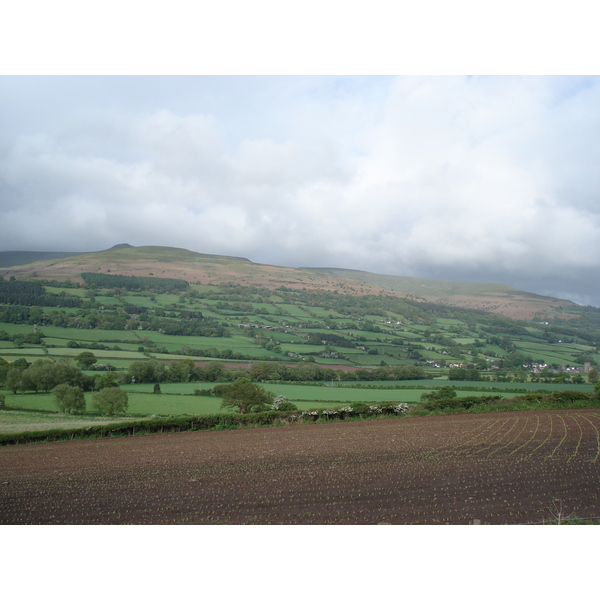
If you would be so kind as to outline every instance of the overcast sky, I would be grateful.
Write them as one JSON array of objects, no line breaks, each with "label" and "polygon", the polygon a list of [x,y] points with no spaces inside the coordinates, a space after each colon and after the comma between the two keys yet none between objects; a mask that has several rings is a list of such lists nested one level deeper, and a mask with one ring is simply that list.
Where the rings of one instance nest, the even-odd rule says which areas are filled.
[{"label": "overcast sky", "polygon": [[247,257],[253,261],[288,266],[333,266],[400,275],[513,283],[519,288],[599,305],[598,277],[600,262],[600,77],[478,77],[456,76],[406,77],[200,76],[0,77],[0,250],[100,250],[125,241],[133,245],[168,245],[203,252]]}]

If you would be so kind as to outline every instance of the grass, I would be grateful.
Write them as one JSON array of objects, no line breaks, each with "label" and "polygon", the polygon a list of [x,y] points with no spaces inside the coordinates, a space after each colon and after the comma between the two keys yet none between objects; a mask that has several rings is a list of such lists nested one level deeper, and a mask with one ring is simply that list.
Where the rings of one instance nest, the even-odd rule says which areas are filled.
[{"label": "grass", "polygon": [[12,410],[0,410],[0,434],[13,433],[18,433],[28,431],[42,431],[50,429],[69,429],[120,422],[135,419],[132,417],[125,417],[111,418],[99,416],[85,415],[64,415],[66,414]]}]

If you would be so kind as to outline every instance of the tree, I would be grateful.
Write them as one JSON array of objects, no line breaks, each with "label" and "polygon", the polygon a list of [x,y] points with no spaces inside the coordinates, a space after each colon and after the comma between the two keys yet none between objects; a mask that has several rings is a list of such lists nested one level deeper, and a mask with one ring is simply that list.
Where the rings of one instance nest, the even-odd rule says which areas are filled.
[{"label": "tree", "polygon": [[111,387],[119,387],[118,379],[118,375],[116,373],[109,371],[93,378],[93,387],[95,391],[99,391],[104,388]]},{"label": "tree", "polygon": [[96,362],[97,364],[97,359],[93,353],[88,351],[84,351],[79,354],[75,357],[75,360],[81,369],[88,369],[92,367]]},{"label": "tree", "polygon": [[598,382],[600,378],[600,374],[597,369],[593,368],[589,370],[588,377],[588,382],[594,384]]},{"label": "tree", "polygon": [[257,384],[253,383],[247,378],[239,378],[231,384],[218,385],[213,388],[213,394],[219,395],[223,398],[221,408],[231,408],[238,409],[240,413],[254,412],[267,409],[267,405],[272,403],[275,397],[274,392],[269,392]]},{"label": "tree", "polygon": [[128,369],[128,374],[132,380],[135,378],[135,383],[159,383],[165,381],[166,377],[166,371],[164,363],[163,363],[154,359],[146,361],[136,361],[131,364]]},{"label": "tree", "polygon": [[93,395],[92,406],[98,411],[105,412],[109,415],[126,412],[128,408],[128,396],[126,392],[120,388],[116,387],[106,387],[99,392]]},{"label": "tree", "polygon": [[443,400],[455,398],[457,397],[457,393],[453,386],[442,386],[437,391],[425,392],[420,395],[421,400]]},{"label": "tree", "polygon": [[26,388],[26,384],[24,376],[24,369],[15,368],[11,366],[8,370],[6,374],[5,383],[5,387],[10,390],[15,394],[19,391],[23,392]]},{"label": "tree", "polygon": [[52,393],[54,397],[54,401],[60,412],[69,414],[72,412],[84,412],[86,408],[85,397],[82,389],[76,386],[71,386],[67,384],[60,384],[53,389]]}]

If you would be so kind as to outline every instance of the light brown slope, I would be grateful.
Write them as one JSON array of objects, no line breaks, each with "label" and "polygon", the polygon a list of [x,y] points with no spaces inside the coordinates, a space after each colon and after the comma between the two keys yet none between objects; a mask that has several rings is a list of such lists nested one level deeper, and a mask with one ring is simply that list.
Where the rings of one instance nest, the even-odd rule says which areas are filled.
[{"label": "light brown slope", "polygon": [[118,248],[56,260],[44,261],[0,269],[0,274],[6,278],[13,276],[19,279],[69,279],[81,282],[80,273],[85,272],[96,272],[137,276],[151,276],[183,279],[191,283],[220,285],[226,283],[275,289],[282,286],[293,289],[336,291],[342,294],[361,295],[371,294],[403,297],[466,308],[477,309],[504,315],[511,318],[528,320],[552,314],[558,310],[576,306],[571,302],[520,291],[506,285],[440,281],[395,276],[385,276],[364,272],[339,269],[302,269],[254,263],[247,259],[198,253],[183,249],[156,246]]}]

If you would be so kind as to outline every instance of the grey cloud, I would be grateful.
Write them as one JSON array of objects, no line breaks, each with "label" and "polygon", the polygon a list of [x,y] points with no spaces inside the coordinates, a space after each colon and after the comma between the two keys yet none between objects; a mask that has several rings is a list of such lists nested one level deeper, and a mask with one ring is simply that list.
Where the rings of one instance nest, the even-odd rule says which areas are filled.
[{"label": "grey cloud", "polygon": [[[118,243],[175,245],[203,252],[241,255],[257,261],[296,266],[335,266],[395,274],[516,283],[532,291],[552,290],[554,295],[600,302],[600,292],[592,280],[600,265],[599,171],[600,143],[600,78],[429,78],[376,79],[370,91],[368,77],[335,86],[328,78],[249,78],[246,107],[242,81],[177,80],[178,92],[190,84],[198,103],[163,94],[158,105],[122,92],[111,78],[103,95],[105,102],[114,94],[114,103],[105,109],[91,101],[70,120],[63,109],[59,125],[38,120],[35,130],[24,128],[0,135],[0,233],[3,249],[92,250]],[[159,83],[143,80],[144,91]]]}]

